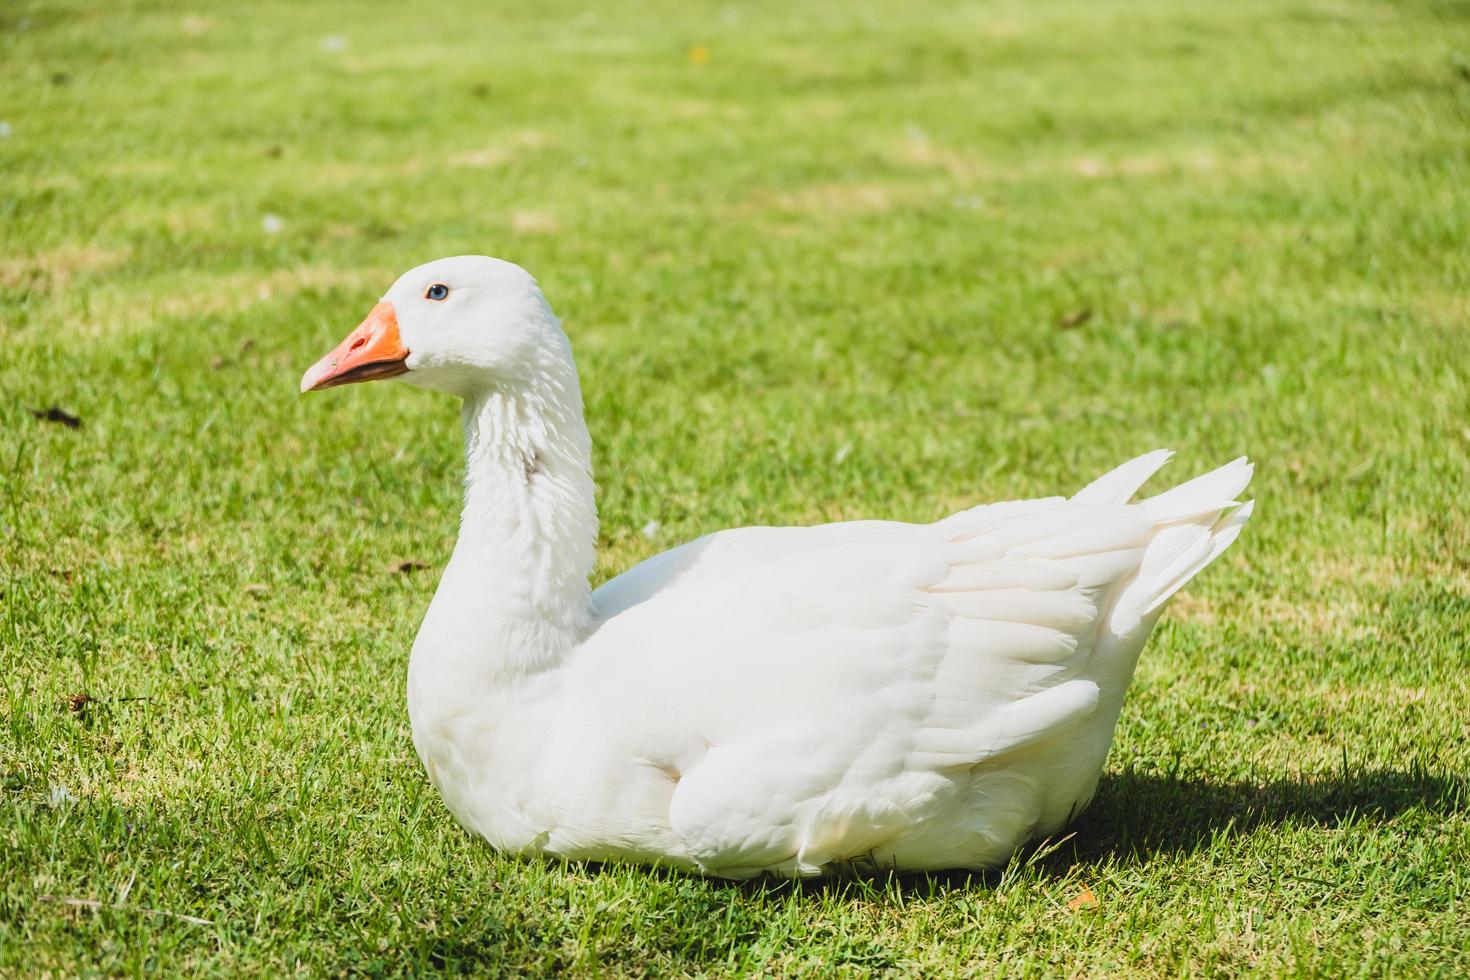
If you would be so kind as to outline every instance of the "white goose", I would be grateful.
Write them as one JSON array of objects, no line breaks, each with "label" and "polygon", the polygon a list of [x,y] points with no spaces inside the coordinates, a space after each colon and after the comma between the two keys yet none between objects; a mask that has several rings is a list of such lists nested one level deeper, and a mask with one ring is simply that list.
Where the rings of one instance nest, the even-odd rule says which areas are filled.
[{"label": "white goose", "polygon": [[589,588],[597,528],[588,434],[571,345],[532,277],[516,265],[469,255],[431,262],[402,275],[358,328],[303,376],[302,391],[388,377],[461,396],[468,466],[460,537],[411,651],[407,696],[414,743],[433,783],[458,821],[504,851],[660,863],[722,876],[816,875],[841,864],[909,870],[993,866],[1032,836],[1052,834],[1090,802],[1136,660],[1166,600],[1233,542],[1252,509],[1236,500],[1252,474],[1244,458],[1149,499],[1128,501],[1170,454],[1158,450],[1124,464],[1074,495],[979,506],[926,526],[878,521],[720,531],[653,557],[595,590]]}]

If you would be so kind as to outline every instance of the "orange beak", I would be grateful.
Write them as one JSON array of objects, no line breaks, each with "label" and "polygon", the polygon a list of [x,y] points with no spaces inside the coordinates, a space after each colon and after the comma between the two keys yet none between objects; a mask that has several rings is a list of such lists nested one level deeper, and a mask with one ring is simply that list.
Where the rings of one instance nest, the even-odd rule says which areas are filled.
[{"label": "orange beak", "polygon": [[342,385],[396,376],[408,372],[405,362],[410,352],[402,345],[394,308],[390,302],[379,302],[366,319],[334,349],[306,371],[301,382],[301,392],[321,390]]}]

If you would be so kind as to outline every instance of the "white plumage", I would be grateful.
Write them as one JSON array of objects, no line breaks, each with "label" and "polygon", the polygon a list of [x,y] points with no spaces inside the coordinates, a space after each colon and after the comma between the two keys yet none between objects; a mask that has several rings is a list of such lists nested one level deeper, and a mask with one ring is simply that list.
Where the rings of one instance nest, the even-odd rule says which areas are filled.
[{"label": "white plumage", "polygon": [[459,821],[503,850],[602,860],[656,861],[725,876],[819,874],[841,863],[918,870],[1002,863],[1026,839],[1055,832],[1089,803],[1140,651],[1166,600],[1233,542],[1252,509],[1237,500],[1252,475],[1244,458],[1136,504],[1131,497],[1169,457],[1160,450],[1123,464],[1073,496],[982,505],[926,526],[877,521],[721,531],[653,557],[592,592],[588,586],[596,532],[588,437],[570,347],[531,277],[513,265],[480,256],[436,261],[409,272],[385,295],[395,354],[371,319],[303,379],[305,389],[389,374],[463,397],[468,483],[460,538],[414,646],[408,676],[413,738],[430,776]]}]

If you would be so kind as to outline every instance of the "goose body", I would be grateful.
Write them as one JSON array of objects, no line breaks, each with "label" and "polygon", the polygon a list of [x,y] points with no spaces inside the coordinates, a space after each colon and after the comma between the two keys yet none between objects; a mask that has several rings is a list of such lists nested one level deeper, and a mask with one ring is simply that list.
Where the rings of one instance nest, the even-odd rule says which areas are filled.
[{"label": "goose body", "polygon": [[1169,456],[1160,450],[1129,461],[1071,496],[981,505],[928,525],[864,521],[805,527],[757,527],[717,532],[651,558],[596,589],[588,588],[597,530],[588,438],[570,346],[532,278],[515,266],[480,256],[435,261],[403,275],[360,328],[306,374],[303,390],[386,376],[460,395],[467,450],[466,498],[459,539],[413,647],[407,695],[414,742],[431,780],[459,822],[501,850],[581,859],[656,862],[721,876],[816,875],[842,865],[909,870],[980,867],[1002,862],[1027,839],[1060,830],[1093,796],[1139,653],[1168,598],[1232,542],[1252,510],[1237,500],[1252,472],[1244,458],[1137,503],[1133,495]]}]

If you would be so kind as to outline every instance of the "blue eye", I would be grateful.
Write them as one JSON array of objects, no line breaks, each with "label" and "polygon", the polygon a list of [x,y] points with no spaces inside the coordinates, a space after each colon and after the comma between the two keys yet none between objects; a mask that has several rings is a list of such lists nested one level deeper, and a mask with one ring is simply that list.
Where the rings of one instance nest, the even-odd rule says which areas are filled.
[{"label": "blue eye", "polygon": [[449,287],[442,283],[435,283],[429,287],[426,292],[425,297],[430,300],[439,301],[446,299],[449,294]]}]

